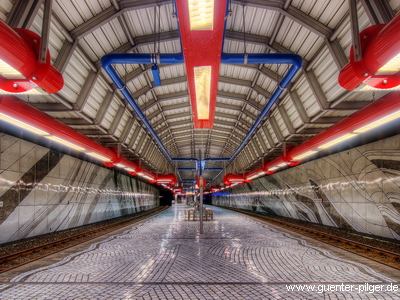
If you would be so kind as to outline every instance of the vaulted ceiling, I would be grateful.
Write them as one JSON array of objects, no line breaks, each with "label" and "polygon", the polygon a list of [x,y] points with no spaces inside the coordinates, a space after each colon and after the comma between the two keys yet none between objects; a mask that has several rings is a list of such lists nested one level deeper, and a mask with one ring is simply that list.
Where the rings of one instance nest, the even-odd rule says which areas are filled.
[{"label": "vaulted ceiling", "polygon": [[[220,64],[214,127],[210,129],[194,129],[186,73],[184,64],[161,64],[160,68],[161,86],[155,86],[150,64],[121,64],[115,66],[116,70],[171,157],[179,159],[199,158],[199,149],[208,159],[203,176],[218,185],[226,172],[241,173],[257,168],[264,160],[278,156],[285,145],[301,143],[382,96],[385,92],[348,91],[340,87],[337,81],[338,73],[347,62],[352,41],[348,0],[264,0],[230,1],[223,49],[224,53],[295,53],[303,58],[303,66],[239,153],[229,161],[218,161],[219,158],[231,158],[252,126],[290,66],[283,64]],[[118,146],[127,158],[137,161],[149,171],[160,173],[176,173],[182,185],[196,178],[194,161],[169,161],[153,137],[101,67],[100,59],[108,53],[177,53],[182,52],[174,1],[146,0],[54,0],[52,6],[49,47],[53,64],[63,75],[66,84],[61,91],[52,95],[34,95],[18,97],[84,134],[107,146]],[[41,34],[44,9],[44,0],[1,0],[0,5],[0,17],[12,27],[23,27]],[[378,23],[388,23],[400,9],[400,0],[357,1],[359,30]]]}]

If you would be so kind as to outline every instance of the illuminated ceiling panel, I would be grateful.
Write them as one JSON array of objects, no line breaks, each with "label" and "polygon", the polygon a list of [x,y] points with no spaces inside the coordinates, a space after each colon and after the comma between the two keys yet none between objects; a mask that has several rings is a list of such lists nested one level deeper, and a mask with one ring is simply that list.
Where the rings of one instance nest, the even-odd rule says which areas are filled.
[{"label": "illuminated ceiling panel", "polygon": [[[225,18],[227,8],[227,4],[226,0],[216,1],[197,1],[178,0],[176,3],[177,7],[180,27],[180,31],[187,75],[189,92],[194,120],[194,128],[213,128],[217,94],[220,63],[220,57],[222,52]],[[200,79],[201,75],[202,84],[196,84]]]}]

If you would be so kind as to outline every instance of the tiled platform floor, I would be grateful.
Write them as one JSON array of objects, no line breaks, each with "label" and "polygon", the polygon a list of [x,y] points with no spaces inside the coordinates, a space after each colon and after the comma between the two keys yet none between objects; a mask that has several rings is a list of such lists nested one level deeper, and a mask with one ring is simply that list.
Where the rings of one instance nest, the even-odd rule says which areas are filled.
[{"label": "tiled platform floor", "polygon": [[[176,205],[161,214],[137,226],[91,245],[88,249],[69,255],[57,263],[22,273],[7,282],[3,280],[0,284],[0,299],[400,299],[400,291],[373,291],[379,284],[385,289],[389,286],[400,286],[399,282],[376,272],[360,263],[352,262],[334,256],[324,249],[311,246],[304,240],[279,231],[233,212],[214,207],[214,221],[204,221],[204,234],[199,235],[199,222],[186,221],[186,205]],[[291,284],[315,284],[315,289],[331,289],[325,292],[288,290]],[[352,292],[344,290],[343,284],[353,285]],[[328,287],[336,284],[336,288]]]}]

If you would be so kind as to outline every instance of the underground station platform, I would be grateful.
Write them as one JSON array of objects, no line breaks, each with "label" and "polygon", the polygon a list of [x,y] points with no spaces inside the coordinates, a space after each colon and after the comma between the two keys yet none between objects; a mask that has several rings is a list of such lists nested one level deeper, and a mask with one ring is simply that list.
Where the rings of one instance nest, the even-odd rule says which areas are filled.
[{"label": "underground station platform", "polygon": [[0,275],[0,299],[207,299],[399,299],[399,289],[400,271],[301,235],[223,208],[212,206],[213,219],[204,220],[202,224],[204,233],[200,234],[200,221],[188,219],[188,204],[175,204],[168,209],[139,223],[114,232],[6,272]]}]

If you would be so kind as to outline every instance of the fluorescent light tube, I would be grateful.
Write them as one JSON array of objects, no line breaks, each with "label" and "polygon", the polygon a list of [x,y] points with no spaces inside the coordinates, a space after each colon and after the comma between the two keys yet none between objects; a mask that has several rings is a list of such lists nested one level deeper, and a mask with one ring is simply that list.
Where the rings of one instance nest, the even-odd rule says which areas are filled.
[{"label": "fluorescent light tube", "polygon": [[92,152],[87,152],[89,153],[85,153],[91,156],[95,157],[103,161],[108,162],[111,160],[103,156]]},{"label": "fluorescent light tube", "polygon": [[395,112],[385,117],[371,123],[356,130],[353,131],[356,133],[362,133],[377,127],[394,120],[400,117],[400,111]]},{"label": "fluorescent light tube", "polygon": [[11,124],[19,127],[34,133],[37,134],[44,136],[47,135],[51,135],[47,132],[30,125],[16,119],[8,116],[2,113],[0,113],[0,120],[6,121],[7,122]]},{"label": "fluorescent light tube", "polygon": [[11,92],[0,89],[0,94],[3,95],[17,95],[15,94],[22,95],[47,95],[49,94],[40,88],[41,87],[36,86],[36,88],[28,90],[29,91],[21,92]]},{"label": "fluorescent light tube", "polygon": [[346,134],[334,140],[322,145],[317,148],[319,149],[324,149],[332,146],[349,139],[354,137],[358,135],[357,134],[349,133],[350,134]]},{"label": "fluorescent light tube", "polygon": [[81,147],[69,142],[55,136],[44,136],[49,139],[57,142],[64,145],[80,151],[85,151],[85,149]]},{"label": "fluorescent light tube", "polygon": [[264,172],[260,172],[248,178],[249,179],[254,179],[259,177],[260,176],[264,175],[266,173]]},{"label": "fluorescent light tube", "polygon": [[299,155],[293,158],[293,160],[299,160],[306,157],[318,152],[319,151],[310,150],[312,151],[309,151],[305,153]]},{"label": "fluorescent light tube", "polygon": [[14,68],[2,60],[0,58],[0,75],[8,79],[25,79],[27,78]]},{"label": "fluorescent light tube", "polygon": [[396,73],[400,70],[400,53],[399,53],[383,66],[374,74],[377,75],[392,75]]},{"label": "fluorescent light tube", "polygon": [[150,177],[140,172],[139,171],[138,175],[144,178],[149,180],[153,180],[154,179]]},{"label": "fluorescent light tube", "polygon": [[389,91],[400,90],[400,86],[396,86],[391,88],[383,89],[381,89],[373,87],[366,85],[359,85],[361,86],[355,89],[357,91],[373,91],[375,90],[380,91],[384,90],[385,91]]}]

